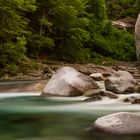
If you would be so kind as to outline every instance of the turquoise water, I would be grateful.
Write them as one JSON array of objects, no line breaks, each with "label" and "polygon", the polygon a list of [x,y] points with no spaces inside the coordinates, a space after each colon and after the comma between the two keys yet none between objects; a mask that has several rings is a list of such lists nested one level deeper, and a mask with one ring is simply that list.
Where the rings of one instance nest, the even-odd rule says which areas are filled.
[{"label": "turquoise water", "polygon": [[122,111],[127,111],[132,112],[140,116],[140,105],[133,105],[125,104],[119,100],[113,100],[106,98],[102,101],[92,102],[84,102],[85,97],[73,97],[75,98],[70,97],[66,98],[60,97],[48,97],[50,98],[39,97],[40,93],[34,92],[25,92],[19,93],[21,92],[11,93],[2,93],[1,91],[0,96],[0,140],[102,140],[100,139],[109,140],[139,140],[140,136],[121,136],[117,137],[97,135],[93,135],[89,134],[86,130],[89,126],[92,123],[99,117],[109,114]]},{"label": "turquoise water", "polygon": [[3,98],[0,103],[0,121],[1,119],[0,126],[0,139],[15,140],[15,139],[28,140],[45,140],[43,139],[52,140],[79,140],[90,139],[85,130],[88,126],[96,117],[95,118],[83,112],[74,110],[76,111],[61,109],[60,110],[61,106],[71,106],[72,104],[76,104],[80,102],[81,101],[66,101],[58,100],[46,99],[35,96],[23,96],[21,97],[20,97]]},{"label": "turquoise water", "polygon": [[[87,103],[83,102],[83,97],[75,98],[43,98],[36,95],[29,96],[28,92],[28,96],[23,95],[16,97],[16,94],[11,95],[4,97],[5,94],[1,94],[0,105],[0,140],[96,140],[104,138],[106,140],[118,140],[118,137],[104,136],[91,135],[86,132],[86,128],[88,128],[90,124],[94,122],[96,118],[105,115],[116,112],[120,109],[120,107],[116,108],[116,111],[107,107],[110,104]],[[140,138],[139,136],[122,136],[124,137],[119,137],[119,139],[126,140],[139,140]],[[135,113],[139,114],[139,110],[135,110]],[[133,108],[129,109],[132,113]],[[125,106],[123,109],[127,109]]]}]

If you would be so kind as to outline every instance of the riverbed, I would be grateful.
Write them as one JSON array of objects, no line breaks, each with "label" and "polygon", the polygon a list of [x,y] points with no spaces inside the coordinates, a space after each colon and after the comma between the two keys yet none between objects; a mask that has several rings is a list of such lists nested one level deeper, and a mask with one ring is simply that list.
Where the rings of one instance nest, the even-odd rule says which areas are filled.
[{"label": "riverbed", "polygon": [[[91,135],[86,131],[90,124],[92,123],[99,117],[113,113],[126,111],[131,112],[135,114],[140,115],[140,105],[130,105],[132,104],[121,102],[125,95],[121,95],[118,100],[112,99],[105,97],[102,101],[88,102],[84,101],[86,97],[41,97],[39,96],[41,92],[32,91],[28,92],[19,92],[19,90],[14,93],[12,89],[10,93],[9,90],[6,92],[1,91],[0,96],[0,140],[97,140],[101,139],[110,140],[139,140],[140,136],[121,136],[117,137],[97,135]],[[13,86],[15,88],[17,84],[19,89],[19,83],[4,83],[9,86]],[[26,82],[27,86],[30,82]]]}]

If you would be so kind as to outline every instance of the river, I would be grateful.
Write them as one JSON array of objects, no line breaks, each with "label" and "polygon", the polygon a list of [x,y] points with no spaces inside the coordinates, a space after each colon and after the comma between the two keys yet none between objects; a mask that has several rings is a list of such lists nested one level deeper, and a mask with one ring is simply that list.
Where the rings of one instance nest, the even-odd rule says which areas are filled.
[{"label": "river", "polygon": [[90,102],[84,102],[85,97],[40,97],[40,92],[31,91],[29,92],[19,92],[19,90],[17,92],[13,92],[17,85],[18,89],[20,88],[19,84],[24,84],[28,85],[32,82],[22,81],[24,82],[1,82],[0,85],[1,87],[5,86],[11,87],[11,93],[8,87],[8,91],[1,91],[0,96],[0,140],[98,140],[102,139],[107,140],[139,140],[140,136],[121,136],[117,137],[96,135],[91,135],[86,132],[86,128],[88,128],[90,124],[94,122],[97,118],[109,114],[119,112],[127,111],[132,112],[135,114],[140,115],[140,105],[131,105],[127,103],[123,103],[121,100],[125,95],[120,96],[119,100],[110,99],[106,97],[102,101]]}]

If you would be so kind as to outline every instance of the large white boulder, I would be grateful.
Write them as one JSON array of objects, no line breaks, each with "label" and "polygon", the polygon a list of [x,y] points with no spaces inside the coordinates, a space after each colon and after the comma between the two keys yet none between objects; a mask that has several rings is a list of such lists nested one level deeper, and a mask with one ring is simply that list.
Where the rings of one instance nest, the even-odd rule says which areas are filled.
[{"label": "large white boulder", "polygon": [[138,85],[137,81],[136,81],[130,73],[126,71],[119,71],[115,72],[109,77],[105,80],[105,86],[106,90],[111,91],[115,93],[121,94],[122,93],[131,93],[135,92],[136,88]]},{"label": "large white boulder", "polygon": [[139,65],[140,63],[140,15],[139,13],[135,27],[135,38],[136,50],[137,58]]},{"label": "large white boulder", "polygon": [[94,134],[95,132],[95,134],[99,133],[99,134],[101,133],[117,135],[124,135],[129,134],[127,135],[136,134],[140,134],[140,116],[137,116],[131,113],[125,112],[119,112],[121,113],[117,113],[109,115],[99,118],[94,122],[96,123],[91,124],[89,128],[88,127],[88,131]]},{"label": "large white boulder", "polygon": [[99,88],[95,81],[91,78],[90,77],[83,74],[74,69],[75,68],[69,67],[63,67],[57,71],[52,77],[49,81],[45,88],[43,90],[41,95],[45,95],[60,96],[75,96],[82,95],[85,91],[93,89],[95,89]]}]

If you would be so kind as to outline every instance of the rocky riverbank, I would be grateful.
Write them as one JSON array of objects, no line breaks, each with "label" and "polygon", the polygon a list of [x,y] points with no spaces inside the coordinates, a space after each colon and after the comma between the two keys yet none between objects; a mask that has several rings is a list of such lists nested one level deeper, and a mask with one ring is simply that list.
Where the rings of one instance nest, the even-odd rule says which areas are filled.
[{"label": "rocky riverbank", "polygon": [[[43,63],[41,63],[39,69],[30,71],[30,72],[24,74],[22,73],[15,75],[17,76],[12,76],[6,75],[0,79],[2,80],[0,81],[12,81],[27,81],[25,80],[37,81],[34,83],[32,83],[26,86],[22,85],[22,86],[18,88],[18,91],[23,91],[23,89],[26,91],[36,91],[36,90],[41,92],[47,82],[58,69],[68,66],[73,68],[85,75],[89,76],[97,82],[101,87],[102,85],[102,89],[105,89],[104,85],[102,83],[115,72],[120,70],[129,72],[134,78],[137,83],[139,83],[140,81],[140,68],[137,63],[134,63],[117,61],[112,64],[113,65],[106,66],[96,65],[91,63],[87,64],[73,64],[61,62],[49,62],[45,64]],[[2,89],[2,85],[1,87],[1,91],[4,91]],[[8,91],[8,88],[4,89]],[[134,82],[133,80],[132,84]],[[9,90],[10,92],[10,89]]]},{"label": "rocky riverbank", "polygon": [[[95,72],[91,74],[89,73],[84,74],[84,73],[80,72],[72,67],[68,66],[65,66],[56,71],[46,85],[42,92],[41,96],[62,96],[66,97],[73,96],[85,96],[88,98],[84,100],[87,101],[93,101],[102,100],[102,97],[108,97],[111,99],[115,99],[119,98],[120,95],[127,94],[140,93],[140,85],[139,83],[133,76],[130,72],[122,70],[117,70],[110,68],[110,70],[112,74],[107,71],[105,72]],[[130,102],[132,104],[140,104],[139,100],[140,96],[136,96],[134,95],[129,97],[129,96],[123,99],[122,101],[126,102]],[[103,74],[106,73],[105,75]]]},{"label": "rocky riverbank", "polygon": [[[15,87],[11,86],[9,88],[5,86],[0,86],[0,91],[20,92],[23,91],[43,91],[41,95],[46,97],[49,96],[61,96],[69,98],[69,96],[83,96],[80,106],[81,108],[82,103],[87,104],[90,102],[94,104],[103,103],[106,98],[108,102],[116,102],[117,106],[124,105],[134,107],[133,104],[138,104],[135,106],[139,106],[140,102],[140,78],[139,66],[135,63],[117,62],[110,66],[101,66],[93,64],[63,64],[65,63],[57,64],[47,64],[43,65],[41,69],[35,72],[31,72],[30,77],[28,80],[32,80],[34,81],[25,85],[24,81],[19,87],[19,84],[15,84],[14,83]],[[119,112],[119,113],[106,116],[97,119],[94,123],[89,126],[86,130],[92,134],[96,134],[103,135],[101,134],[114,135],[139,135],[140,128],[139,123],[140,117],[128,112]],[[25,75],[22,75],[21,79],[23,80]],[[111,106],[114,104],[110,104],[107,106]],[[41,99],[45,99],[42,96]],[[13,78],[9,80],[14,80]],[[36,73],[41,73],[39,74]],[[96,108],[97,110],[97,105]]]},{"label": "rocky riverbank", "polygon": [[73,67],[74,68],[80,72],[86,75],[89,75],[95,73],[102,73],[103,76],[106,77],[110,76],[114,71],[122,70],[130,72],[139,83],[140,81],[140,69],[139,65],[135,62],[131,62],[115,61],[110,65],[105,66],[103,65],[98,65],[91,63],[83,64],[73,63],[69,63],[54,61],[49,61],[45,62],[46,63],[42,62],[37,64],[39,65],[37,69],[31,70],[27,72],[23,73],[17,73],[16,75],[6,74],[0,78],[1,81],[6,80],[43,80],[50,79],[50,78],[56,71],[62,67],[67,66]]}]

